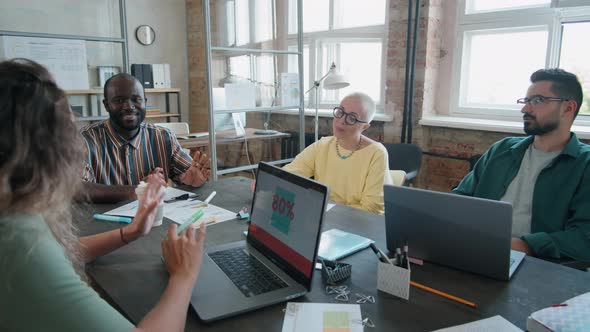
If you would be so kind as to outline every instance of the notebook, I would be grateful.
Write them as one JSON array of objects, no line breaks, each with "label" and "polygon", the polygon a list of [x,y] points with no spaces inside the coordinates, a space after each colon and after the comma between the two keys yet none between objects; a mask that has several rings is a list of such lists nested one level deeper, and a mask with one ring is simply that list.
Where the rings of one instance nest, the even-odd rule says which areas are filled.
[{"label": "notebook", "polygon": [[318,258],[334,261],[340,259],[366,248],[375,241],[352,233],[351,233],[336,229],[331,229],[322,233],[320,243],[318,254]]},{"label": "notebook", "polygon": [[524,258],[525,254],[511,249],[512,207],[510,203],[460,195],[399,186],[385,185],[384,193],[387,247],[391,253],[397,244],[407,242],[413,257],[501,280],[509,280],[512,275]]},{"label": "notebook", "polygon": [[321,227],[328,195],[328,187],[310,179],[302,177],[265,163],[258,164],[257,178],[250,216],[250,223],[246,240],[206,248],[198,279],[191,298],[191,304],[203,322],[216,320],[292,299],[303,295],[310,291],[319,242]]},{"label": "notebook", "polygon": [[586,293],[570,299],[561,304],[557,304],[553,306],[534,312],[528,317],[526,325],[528,331],[532,332],[559,331],[590,331],[590,293]]}]

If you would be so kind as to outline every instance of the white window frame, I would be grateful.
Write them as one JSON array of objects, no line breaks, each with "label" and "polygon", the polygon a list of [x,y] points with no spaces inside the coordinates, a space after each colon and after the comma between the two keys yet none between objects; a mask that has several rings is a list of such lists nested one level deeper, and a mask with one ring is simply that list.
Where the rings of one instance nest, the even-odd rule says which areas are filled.
[{"label": "white window frame", "polygon": [[[381,74],[379,96],[376,106],[378,114],[384,114],[385,93],[387,42],[389,14],[389,0],[386,0],[384,9],[386,12],[384,24],[380,25],[366,26],[350,28],[342,28],[338,29],[334,28],[334,9],[333,0],[330,0],[329,13],[329,26],[327,31],[307,32],[303,34],[303,45],[309,47],[309,73],[303,73],[302,75],[308,82],[308,86],[312,87],[315,80],[319,79],[328,72],[331,63],[322,63],[322,47],[323,43],[345,42],[371,42],[380,41],[382,46],[381,53]],[[322,86],[318,89],[313,89],[304,97],[307,107],[311,108],[315,108],[315,92],[319,93],[320,99],[318,108],[322,109],[329,110],[339,105],[337,101],[330,101],[322,100]],[[287,40],[288,46],[297,45],[297,36],[293,34],[289,34]],[[335,54],[334,57],[338,68],[338,62],[339,54]],[[345,96],[338,96],[339,99]]]},{"label": "white window frame", "polygon": [[[504,29],[528,28],[543,26],[548,28],[548,36],[545,68],[557,67],[559,63],[562,27],[563,23],[590,21],[590,6],[569,8],[562,7],[575,5],[574,1],[560,0],[553,0],[551,7],[537,7],[521,9],[465,14],[466,0],[460,0],[457,9],[457,16],[458,20],[457,29],[456,51],[453,57],[451,90],[449,112],[451,116],[493,120],[521,121],[522,117],[519,112],[514,112],[522,109],[515,102],[513,108],[507,109],[487,107],[462,107],[460,98],[461,86],[465,81],[463,77],[466,73],[462,72],[462,68],[468,60],[467,47],[463,44],[467,34]],[[590,116],[581,115],[576,118],[575,125],[590,125]],[[523,95],[527,92],[523,91]]]}]

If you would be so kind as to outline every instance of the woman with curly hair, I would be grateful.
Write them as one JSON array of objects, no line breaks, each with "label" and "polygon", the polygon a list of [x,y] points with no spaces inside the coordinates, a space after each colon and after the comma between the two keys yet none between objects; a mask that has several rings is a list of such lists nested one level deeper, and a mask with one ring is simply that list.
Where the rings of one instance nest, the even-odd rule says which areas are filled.
[{"label": "woman with curly hair", "polygon": [[[139,210],[132,223],[122,228],[86,237],[77,237],[70,213],[72,196],[80,189],[82,163],[84,159],[84,151],[66,96],[43,66],[29,60],[18,59],[0,62],[0,271],[0,330],[19,331],[128,331],[135,328],[129,321],[103,300],[85,283],[84,264],[93,260],[149,233],[161,195],[158,184],[151,183],[139,203]],[[138,325],[137,330],[182,331],[185,323],[187,308],[200,266],[205,233],[204,227],[189,230],[177,236],[175,224],[168,229],[168,240],[162,243],[163,254],[170,276],[168,284],[159,302]]]}]

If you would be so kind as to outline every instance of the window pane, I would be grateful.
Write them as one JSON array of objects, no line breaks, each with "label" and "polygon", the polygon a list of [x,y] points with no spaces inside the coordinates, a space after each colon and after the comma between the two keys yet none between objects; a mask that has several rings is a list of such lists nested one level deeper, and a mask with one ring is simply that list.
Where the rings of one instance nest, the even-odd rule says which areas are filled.
[{"label": "window pane", "polygon": [[548,7],[552,1],[550,0],[485,0],[467,0],[466,5],[466,14],[470,14],[476,12],[494,11],[509,10],[525,8],[536,7]]},{"label": "window pane", "polygon": [[590,57],[590,46],[587,41],[590,31],[590,22],[581,22],[579,23],[564,24],[560,60],[560,67],[576,74],[583,87],[583,102],[580,110],[580,114],[590,115],[590,63],[588,60]]},{"label": "window pane", "polygon": [[236,29],[236,33],[235,31],[237,45],[242,45],[250,43],[250,35],[249,12],[248,0],[236,0],[235,3],[235,9],[236,21],[235,25]]},{"label": "window pane", "polygon": [[334,28],[349,28],[363,26],[380,25],[384,24],[385,20],[386,4],[385,0],[372,0],[368,1],[348,0],[334,0]]},{"label": "window pane", "polygon": [[[322,94],[322,103],[327,104],[337,104],[346,95],[353,92],[362,92],[367,94],[374,99],[376,103],[380,103],[380,98],[382,51],[382,42],[343,42],[338,44],[326,44],[323,50],[325,71],[316,75],[320,77],[326,73],[334,58],[336,63],[338,71],[345,76],[350,85],[348,87],[338,90],[325,90]],[[336,55],[331,58],[330,53]],[[329,51],[330,47],[333,51]]]},{"label": "window pane", "polygon": [[[303,53],[304,71],[303,73],[300,73],[300,79],[303,79],[304,87],[304,92],[309,89],[309,79],[310,75],[309,60],[309,45],[304,45]],[[288,72],[293,73],[298,73],[298,59],[296,55],[288,55]],[[297,46],[289,46],[289,51],[297,51]],[[304,98],[307,100],[309,94],[305,94]]]},{"label": "window pane", "polygon": [[230,74],[238,79],[238,80],[251,79],[250,57],[248,55],[229,57],[229,64],[230,68],[229,70]]},{"label": "window pane", "polygon": [[[329,0],[303,0],[303,32],[326,31],[329,27]],[[293,34],[297,33],[297,11],[296,0],[289,0],[289,34]]]},{"label": "window pane", "polygon": [[[47,1],[33,0],[2,0],[0,14],[0,30],[25,32],[58,34],[121,38],[119,0],[98,0],[92,1],[58,0]],[[133,7],[128,2],[126,7]]]},{"label": "window pane", "polygon": [[256,15],[255,26],[255,42],[259,42],[273,39],[273,19],[272,4],[271,0],[255,0],[255,11]]},{"label": "window pane", "polygon": [[461,90],[460,95],[460,106],[477,107],[490,107],[512,109],[516,109],[515,100],[524,96],[530,83],[529,78],[533,72],[545,66],[548,32],[544,27],[534,30],[530,29],[526,31],[510,31],[478,33],[466,33],[464,44]]}]

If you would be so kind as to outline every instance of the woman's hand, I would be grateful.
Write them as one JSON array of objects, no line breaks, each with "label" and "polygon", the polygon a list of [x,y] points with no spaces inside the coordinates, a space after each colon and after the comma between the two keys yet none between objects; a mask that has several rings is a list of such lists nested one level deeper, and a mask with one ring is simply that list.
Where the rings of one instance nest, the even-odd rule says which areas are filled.
[{"label": "woman's hand", "polygon": [[162,186],[157,183],[149,182],[138,202],[138,210],[131,224],[127,227],[129,231],[125,231],[127,241],[133,241],[140,237],[147,235],[151,230],[157,210],[157,208],[163,198],[165,191]]},{"label": "woman's hand", "polygon": [[202,260],[203,250],[205,240],[206,228],[204,223],[199,226],[198,234],[194,225],[189,226],[187,230],[178,235],[177,232],[177,225],[173,224],[169,226],[166,239],[162,243],[162,251],[164,260],[171,279],[176,278],[185,281],[194,283],[196,281]]}]

